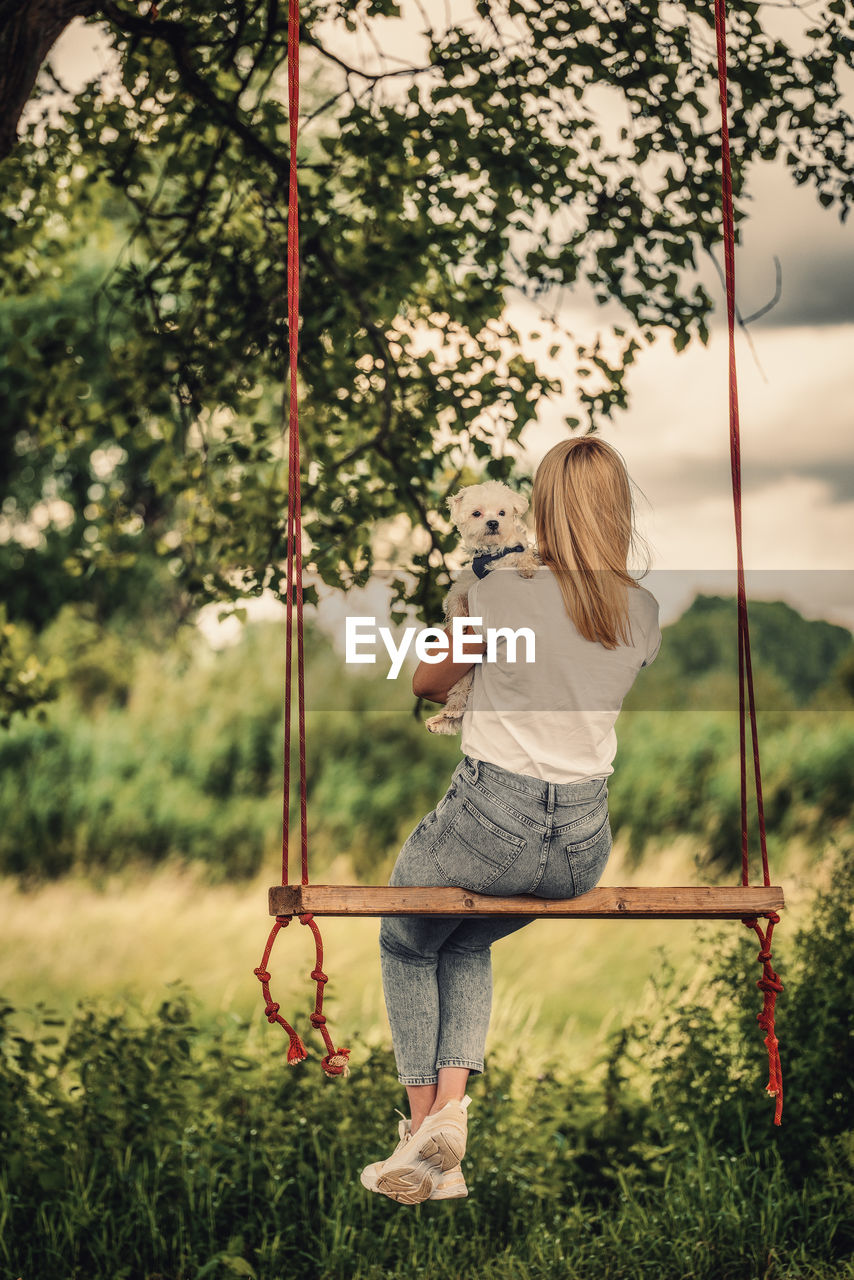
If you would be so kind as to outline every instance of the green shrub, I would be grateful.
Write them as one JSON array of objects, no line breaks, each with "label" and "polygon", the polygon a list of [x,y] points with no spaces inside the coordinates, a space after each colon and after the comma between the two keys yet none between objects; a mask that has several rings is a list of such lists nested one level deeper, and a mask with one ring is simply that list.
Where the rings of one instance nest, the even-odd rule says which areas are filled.
[{"label": "green shrub", "polygon": [[[609,794],[613,830],[628,835],[630,854],[638,861],[649,842],[663,843],[681,834],[695,837],[699,858],[730,876],[739,869],[741,844],[740,785],[737,717],[729,713],[686,711],[660,712],[625,712],[618,725],[619,747]],[[759,731],[766,824],[770,839],[779,843],[795,838],[824,842],[830,835],[850,833],[854,814],[854,716],[848,711],[829,724],[819,713],[801,712],[772,732]],[[756,858],[756,808],[753,796],[753,762],[748,734],[748,791],[752,858]]]},{"label": "green shrub", "polygon": [[[87,709],[69,696],[42,722],[17,719],[0,741],[0,871],[27,877],[62,874],[74,867],[115,868],[136,860],[157,862],[169,857],[204,862],[215,875],[249,876],[273,858],[281,837],[283,659],[280,627],[249,626],[237,646],[213,654],[200,647],[192,662],[182,653],[137,655],[133,686],[124,708],[106,703]],[[437,742],[412,715],[414,699],[402,686],[382,679],[351,678],[324,638],[309,628],[307,635],[307,776],[314,872],[342,853],[366,880],[386,870],[408,831],[438,799],[459,755],[458,741]],[[295,728],[291,794],[292,823],[298,822],[298,773]]]},{"label": "green shrub", "polygon": [[[192,655],[184,646],[165,654],[138,651],[126,696],[117,693],[121,665],[109,644],[97,649],[106,665],[111,698],[93,698],[100,682],[87,667],[85,702],[66,695],[41,722],[17,718],[0,738],[0,871],[26,877],[58,875],[74,867],[115,868],[131,861],[191,860],[206,864],[216,876],[247,876],[275,858],[281,823],[283,660],[281,627],[249,626],[236,646],[214,653],[201,644]],[[321,633],[307,631],[307,774],[312,875],[317,879],[341,854],[361,881],[383,881],[405,836],[440,798],[459,755],[459,739],[430,736],[413,713],[414,701],[405,682],[347,670]],[[638,860],[649,843],[661,845],[679,834],[694,837],[698,854],[728,876],[739,863],[740,826],[737,722],[732,713],[683,710],[625,712],[619,721],[617,768],[609,785],[612,826]],[[796,712],[762,735],[766,810],[771,840],[810,839],[851,830],[854,713],[829,722],[819,713]],[[290,811],[295,824],[298,816],[295,729]]]}]

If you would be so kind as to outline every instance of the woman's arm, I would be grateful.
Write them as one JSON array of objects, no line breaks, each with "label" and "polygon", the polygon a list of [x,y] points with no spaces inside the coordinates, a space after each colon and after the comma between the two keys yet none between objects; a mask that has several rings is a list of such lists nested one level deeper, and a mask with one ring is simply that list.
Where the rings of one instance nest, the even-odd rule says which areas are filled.
[{"label": "woman's arm", "polygon": [[[446,628],[445,633],[448,637],[448,648],[439,661],[431,663],[421,662],[414,673],[412,681],[412,688],[415,695],[433,702],[444,704],[450,690],[457,682],[474,664],[474,658],[468,658],[460,662],[455,662],[453,656],[453,641],[450,629]],[[465,649],[467,654],[482,654],[486,648],[485,640],[476,641],[473,637],[477,634],[470,626],[466,631]]]}]

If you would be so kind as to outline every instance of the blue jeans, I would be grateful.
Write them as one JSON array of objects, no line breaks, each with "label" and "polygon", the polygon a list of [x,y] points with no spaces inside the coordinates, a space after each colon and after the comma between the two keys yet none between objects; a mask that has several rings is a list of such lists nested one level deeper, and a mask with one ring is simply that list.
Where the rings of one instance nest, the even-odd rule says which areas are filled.
[{"label": "blue jeans", "polygon": [[[607,780],[604,776],[575,783],[557,784],[510,772],[492,764],[464,757],[455,771],[446,794],[409,836],[396,861],[390,885],[457,886],[481,893],[502,896],[530,894],[548,898],[573,897],[594,888],[602,874],[612,845],[607,802]],[[400,1082],[406,1085],[434,1084],[440,1067],[455,1066],[482,1073],[492,994],[490,944],[530,923],[534,917],[450,917],[404,916],[383,918],[380,933],[383,986]]]}]

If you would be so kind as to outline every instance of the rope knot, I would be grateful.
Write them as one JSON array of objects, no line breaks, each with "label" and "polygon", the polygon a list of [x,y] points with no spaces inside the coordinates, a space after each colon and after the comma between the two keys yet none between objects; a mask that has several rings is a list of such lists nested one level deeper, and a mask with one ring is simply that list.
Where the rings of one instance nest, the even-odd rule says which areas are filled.
[{"label": "rope knot", "polygon": [[315,1012],[310,1015],[309,1020],[314,1027],[318,1028],[326,1024],[326,1017],[321,1013]]},{"label": "rope knot", "polygon": [[322,1068],[327,1075],[332,1076],[341,1075],[347,1077],[350,1071],[348,1059],[350,1054],[350,1050],[346,1048],[338,1048],[334,1054],[328,1055],[320,1061]]},{"label": "rope knot", "polygon": [[328,977],[321,969],[314,969],[310,975],[311,979],[322,985],[328,983]]},{"label": "rope knot", "polygon": [[265,1014],[271,1024],[275,1021],[281,1005],[277,1002],[271,1002],[265,1006]]},{"label": "rope knot", "polygon": [[310,925],[314,918],[311,913],[304,913],[299,916],[299,920],[302,925]]},{"label": "rope knot", "polygon": [[259,967],[253,970],[256,977],[263,983],[268,983],[272,977],[266,969]]}]

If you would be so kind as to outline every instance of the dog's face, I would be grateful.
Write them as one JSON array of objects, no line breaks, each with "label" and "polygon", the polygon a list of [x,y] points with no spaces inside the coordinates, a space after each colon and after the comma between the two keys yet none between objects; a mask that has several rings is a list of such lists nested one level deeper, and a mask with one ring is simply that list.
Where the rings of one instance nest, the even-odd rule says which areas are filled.
[{"label": "dog's face", "polygon": [[521,518],[529,505],[525,498],[498,481],[489,481],[482,484],[466,487],[448,499],[453,521],[460,533],[465,547],[473,552],[494,550],[527,540],[525,528]]}]

